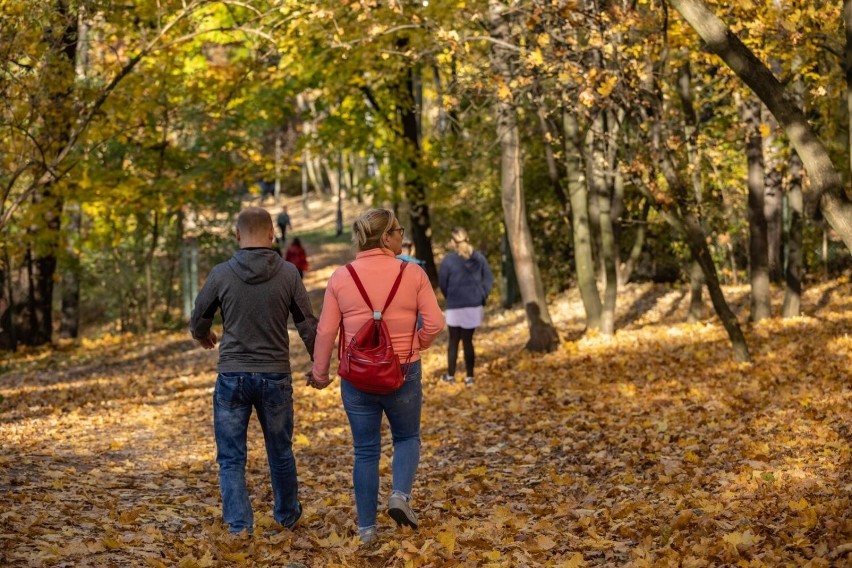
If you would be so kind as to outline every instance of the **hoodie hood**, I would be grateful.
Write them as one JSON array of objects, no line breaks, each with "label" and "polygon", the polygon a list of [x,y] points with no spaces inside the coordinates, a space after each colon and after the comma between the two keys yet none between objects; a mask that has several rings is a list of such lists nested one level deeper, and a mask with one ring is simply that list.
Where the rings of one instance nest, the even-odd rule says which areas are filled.
[{"label": "hoodie hood", "polygon": [[464,259],[459,254],[459,258],[463,260],[464,265],[466,269],[472,272],[477,274],[480,269],[482,265],[482,256],[475,251],[474,251],[470,258]]},{"label": "hoodie hood", "polygon": [[243,281],[248,284],[256,284],[268,281],[282,269],[283,261],[277,251],[267,248],[251,248],[237,250],[228,262],[230,269]]}]

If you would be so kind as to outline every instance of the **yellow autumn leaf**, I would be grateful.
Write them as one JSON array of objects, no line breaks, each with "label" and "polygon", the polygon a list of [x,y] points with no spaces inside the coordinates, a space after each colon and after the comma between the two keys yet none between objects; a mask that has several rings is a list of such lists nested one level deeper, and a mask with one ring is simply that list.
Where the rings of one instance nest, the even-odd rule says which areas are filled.
[{"label": "yellow autumn leaf", "polygon": [[348,540],[341,536],[336,531],[332,530],[330,535],[328,535],[328,538],[318,538],[316,542],[319,545],[323,548],[332,548],[337,546],[341,546]]},{"label": "yellow autumn leaf", "polygon": [[447,549],[450,554],[454,553],[456,541],[456,534],[449,532],[440,532],[436,537],[436,539],[441,545]]},{"label": "yellow autumn leaf", "polygon": [[544,65],[544,58],[542,53],[540,49],[536,48],[530,52],[527,59],[533,66],[538,67]]},{"label": "yellow autumn leaf", "polygon": [[723,541],[736,546],[742,546],[746,547],[751,546],[754,542],[754,535],[750,529],[742,532],[732,532],[727,534],[723,537]]},{"label": "yellow autumn leaf", "polygon": [[301,447],[310,447],[311,443],[310,439],[304,434],[300,433],[295,435],[293,439],[293,445]]},{"label": "yellow autumn leaf", "polygon": [[115,550],[124,548],[125,544],[118,540],[114,538],[110,537],[102,540],[101,542],[105,548],[111,550]]},{"label": "yellow autumn leaf", "polygon": [[154,557],[150,556],[145,556],[144,559],[145,563],[152,568],[167,568],[167,565],[158,559]]},{"label": "yellow autumn leaf", "polygon": [[611,75],[597,85],[596,91],[603,97],[608,97],[611,93],[616,85],[618,81],[618,77]]},{"label": "yellow autumn leaf", "polygon": [[557,545],[557,544],[550,536],[546,535],[540,535],[535,538],[533,549],[539,551],[547,551],[551,549]]},{"label": "yellow autumn leaf", "polygon": [[507,86],[505,82],[501,81],[498,84],[498,94],[497,92],[498,98],[502,101],[508,101],[512,99],[512,93],[511,89]]}]

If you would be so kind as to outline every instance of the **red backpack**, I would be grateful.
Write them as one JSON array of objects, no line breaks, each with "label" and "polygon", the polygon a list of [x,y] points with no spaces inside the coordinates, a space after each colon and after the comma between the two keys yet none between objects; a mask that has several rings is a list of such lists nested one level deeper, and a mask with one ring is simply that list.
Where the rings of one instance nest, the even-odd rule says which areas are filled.
[{"label": "red backpack", "polygon": [[[360,391],[372,394],[389,394],[400,388],[404,381],[399,357],[394,352],[389,332],[382,316],[392,301],[399,287],[404,269],[408,263],[403,262],[383,309],[379,311],[374,310],[365,289],[351,264],[346,265],[357,287],[373,314],[373,318],[367,321],[358,331],[344,350],[343,345],[345,336],[342,318],[340,323],[339,356],[338,374]],[[406,363],[410,360],[413,353],[414,334],[416,330],[416,319],[412,338],[412,348]]]}]

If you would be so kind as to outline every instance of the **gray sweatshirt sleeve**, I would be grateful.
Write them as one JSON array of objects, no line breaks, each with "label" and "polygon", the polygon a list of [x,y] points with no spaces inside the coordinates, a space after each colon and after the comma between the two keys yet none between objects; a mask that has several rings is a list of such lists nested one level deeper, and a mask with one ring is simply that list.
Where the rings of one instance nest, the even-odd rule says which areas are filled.
[{"label": "gray sweatshirt sleeve", "polygon": [[318,321],[316,317],[313,313],[311,304],[304,284],[300,278],[296,282],[290,308],[290,312],[293,318],[294,323],[312,361]]},{"label": "gray sweatshirt sleeve", "polygon": [[193,339],[200,340],[207,338],[210,332],[213,322],[214,317],[221,304],[218,294],[216,279],[212,271],[201,290],[196,298],[194,308],[191,315],[190,321],[189,330]]}]

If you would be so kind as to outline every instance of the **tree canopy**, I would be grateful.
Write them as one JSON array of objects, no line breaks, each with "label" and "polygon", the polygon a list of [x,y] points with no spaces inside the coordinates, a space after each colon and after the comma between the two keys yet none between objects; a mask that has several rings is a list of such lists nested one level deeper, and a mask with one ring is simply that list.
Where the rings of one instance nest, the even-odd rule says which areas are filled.
[{"label": "tree canopy", "polygon": [[[3,98],[0,147],[0,231],[3,235],[2,346],[52,341],[54,296],[62,296],[63,330],[91,311],[127,330],[156,329],[180,323],[180,297],[192,289],[187,260],[201,248],[202,269],[221,254],[221,236],[242,197],[274,186],[277,195],[302,195],[305,212],[311,199],[344,198],[391,206],[410,218],[411,232],[432,279],[451,226],[464,224],[506,278],[504,303],[521,299],[529,308],[531,349],[553,349],[557,337],[536,327],[547,322],[546,294],[577,286],[582,290],[590,329],[612,334],[619,287],[629,280],[692,280],[699,295],[704,282],[736,346],[737,328],[713,282],[734,283],[750,276],[758,299],[766,295],[755,279],[764,264],[754,256],[754,206],[747,198],[748,143],[759,138],[772,211],[766,210],[768,270],[796,296],[807,276],[849,266],[849,135],[843,53],[847,37],[840,6],[827,2],[700,2],[695,0],[558,3],[529,0],[513,3],[496,17],[486,1],[251,1],[138,2],[129,5],[73,0],[47,2],[19,2],[3,10],[0,46]],[[741,109],[759,100],[767,106],[750,127]],[[517,144],[504,145],[507,117],[516,125]],[[519,195],[506,202],[507,176],[517,176]],[[701,281],[688,269],[690,258],[703,259]],[[511,147],[516,149],[514,173],[501,168]],[[108,298],[98,291],[114,279],[116,284]]]}]

